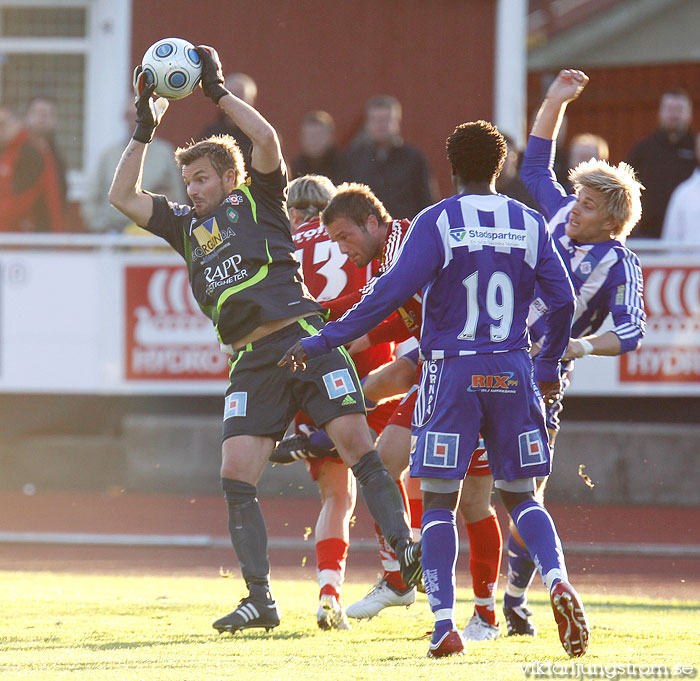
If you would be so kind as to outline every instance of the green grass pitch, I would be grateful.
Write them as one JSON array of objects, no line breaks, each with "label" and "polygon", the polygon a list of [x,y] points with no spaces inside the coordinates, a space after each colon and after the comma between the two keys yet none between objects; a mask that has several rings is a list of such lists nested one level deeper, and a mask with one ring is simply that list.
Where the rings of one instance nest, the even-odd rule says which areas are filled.
[{"label": "green grass pitch", "polygon": [[[540,633],[536,639],[508,638],[469,646],[464,656],[435,660],[426,659],[431,618],[424,594],[411,608],[392,608],[373,620],[355,623],[351,632],[319,631],[315,621],[317,586],[311,581],[275,581],[274,589],[282,614],[282,625],[268,634],[261,630],[219,635],[211,628],[212,620],[232,609],[243,593],[240,579],[150,576],[109,576],[39,572],[0,572],[0,595],[3,611],[0,639],[0,679],[77,679],[106,681],[143,680],[190,681],[224,679],[271,681],[333,681],[504,680],[533,678],[633,678],[693,678],[700,668],[700,602],[621,598],[582,592],[593,631],[588,655],[571,663],[559,643],[548,601],[540,591],[530,598]],[[470,592],[458,590],[458,612],[463,619],[471,612]],[[367,585],[347,584],[343,593],[347,603],[362,596]]]}]

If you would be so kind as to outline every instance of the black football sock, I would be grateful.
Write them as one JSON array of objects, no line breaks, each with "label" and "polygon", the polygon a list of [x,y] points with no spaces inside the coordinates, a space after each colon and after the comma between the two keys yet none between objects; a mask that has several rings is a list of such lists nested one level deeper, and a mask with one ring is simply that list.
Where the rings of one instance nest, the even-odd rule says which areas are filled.
[{"label": "black football sock", "polygon": [[398,544],[410,541],[410,529],[406,521],[404,503],[398,487],[388,472],[375,449],[367,453],[351,468],[358,482],[366,504],[372,516],[379,526],[386,540],[394,550]]},{"label": "black football sock", "polygon": [[269,578],[270,568],[267,553],[267,534],[264,520],[257,497],[257,491],[255,486],[242,481],[222,477],[222,485],[228,509],[228,526],[233,547],[237,556],[242,574],[252,596],[257,599],[269,597]]}]

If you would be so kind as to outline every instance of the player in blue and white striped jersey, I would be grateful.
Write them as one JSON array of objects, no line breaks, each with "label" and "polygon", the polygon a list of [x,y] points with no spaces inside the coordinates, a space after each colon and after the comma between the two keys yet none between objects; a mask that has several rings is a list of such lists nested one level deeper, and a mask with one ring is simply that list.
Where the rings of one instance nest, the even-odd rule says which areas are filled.
[{"label": "player in blue and white striped jersey", "polygon": [[[642,272],[637,256],[623,243],[641,216],[640,186],[631,167],[624,163],[614,167],[602,160],[593,159],[579,164],[569,175],[576,193],[568,196],[557,180],[553,170],[555,143],[566,105],[579,96],[589,79],[584,73],[574,70],[563,70],[552,83],[537,116],[523,159],[521,176],[530,194],[534,197],[547,220],[552,239],[567,269],[576,293],[576,307],[569,345],[565,357],[575,359],[589,354],[616,355],[635,350],[639,345],[645,331]],[[511,536],[508,543],[509,580],[504,599],[504,612],[510,634],[536,635],[526,604],[526,592],[534,574],[535,564],[511,525]],[[545,336],[546,305],[539,293],[530,310],[528,322],[535,349]],[[554,445],[562,407],[560,399],[547,406],[550,447]],[[613,318],[613,329],[595,335],[609,314]],[[574,366],[572,361],[564,364],[564,388],[568,385],[568,374]],[[539,482],[538,495],[542,497],[546,480]]]},{"label": "player in blue and white striped jersey", "polygon": [[[572,359],[590,354],[603,355],[618,355],[638,348],[645,331],[645,315],[642,296],[643,286],[641,268],[637,256],[623,243],[641,216],[640,186],[631,167],[623,162],[613,167],[605,161],[594,159],[580,164],[569,173],[577,194],[567,195],[553,173],[554,150],[559,126],[568,102],[578,97],[589,79],[580,71],[566,70],[561,72],[550,87],[534,125],[523,160],[521,177],[548,221],[548,228],[570,275],[577,296],[571,343],[566,356]],[[536,299],[529,321],[533,342],[539,343],[544,333],[541,301]],[[609,314],[613,315],[614,329],[597,336],[593,336]]]},{"label": "player in blue and white striped jersey", "polygon": [[[455,625],[454,573],[457,551],[455,513],[462,481],[481,432],[497,488],[519,531],[536,560],[550,593],[562,643],[572,657],[586,653],[589,629],[579,597],[569,583],[561,546],[551,515],[535,498],[536,478],[550,474],[550,462],[542,399],[535,380],[547,400],[555,400],[560,389],[559,361],[567,346],[574,307],[573,291],[564,266],[553,245],[541,215],[514,200],[495,193],[494,184],[506,154],[505,140],[493,125],[480,121],[459,125],[446,143],[457,194],[422,211],[414,220],[391,267],[371,283],[372,289],[341,319],[325,326],[319,334],[302,340],[287,351],[280,363],[302,368],[307,360],[366,333],[417,291],[423,290],[423,321],[420,348],[425,359],[412,427],[411,476],[420,478],[424,497],[422,557],[426,593],[436,620],[428,655],[436,657],[462,652],[464,645]],[[537,286],[547,306],[545,337],[534,367],[529,355],[528,312]]]}]

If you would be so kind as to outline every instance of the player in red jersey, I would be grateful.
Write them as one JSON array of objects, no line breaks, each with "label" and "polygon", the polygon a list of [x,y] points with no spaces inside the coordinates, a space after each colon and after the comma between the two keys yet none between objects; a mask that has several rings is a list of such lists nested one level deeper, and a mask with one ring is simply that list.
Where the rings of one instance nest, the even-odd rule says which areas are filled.
[{"label": "player in red jersey", "polygon": [[[341,593],[349,544],[349,527],[357,496],[355,479],[350,470],[337,455],[318,458],[305,458],[304,451],[306,446],[304,435],[314,443],[327,441],[326,445],[318,445],[320,451],[325,446],[333,447],[325,432],[317,429],[311,420],[305,414],[298,414],[295,420],[296,436],[283,442],[282,447],[291,439],[299,443],[298,458],[303,458],[312,477],[318,483],[321,496],[321,508],[315,528],[317,571],[320,589],[317,619],[320,628],[350,629],[342,604]],[[335,243],[329,239],[319,217],[321,211],[336,192],[336,188],[327,177],[315,175],[307,175],[291,181],[288,191],[287,205],[296,249],[295,256],[301,263],[305,281],[310,292],[321,304],[344,295],[353,294],[364,286],[372,275],[372,266],[359,269],[352,264]],[[353,358],[360,377],[393,359],[393,343],[383,343],[356,354]],[[393,410],[393,404],[381,406],[368,414],[368,424],[376,433],[380,433]],[[273,454],[271,461],[285,462]]]},{"label": "player in red jersey", "polygon": [[[460,506],[470,541],[470,565],[475,596],[475,611],[463,634],[469,640],[485,640],[497,638],[500,632],[495,609],[495,592],[500,568],[502,537],[496,516],[490,502],[493,481],[483,447],[474,452],[463,488]],[[358,268],[364,268],[375,259],[380,261],[379,276],[390,268],[399,251],[410,224],[408,220],[393,220],[368,187],[357,184],[343,184],[322,213],[323,222],[331,239]],[[348,607],[347,614],[355,618],[372,617],[386,607],[394,605],[410,605],[415,599],[415,588],[408,588],[401,580],[398,563],[386,543],[380,540],[380,550],[385,568],[385,574],[364,598]],[[417,392],[411,389],[395,412],[381,435],[377,445],[380,456],[394,479],[399,479],[407,467],[411,445],[411,420]],[[367,335],[351,344],[351,351],[359,351],[390,340],[401,341],[411,337],[420,338],[422,313],[420,296],[416,295],[404,303],[395,313]],[[410,375],[405,366],[398,365],[384,370],[400,374],[403,384],[388,389],[388,395],[398,388],[404,391],[415,381],[405,382]],[[419,489],[409,503],[412,526],[422,517],[422,503]],[[381,379],[380,374],[371,374],[366,381],[368,392],[379,398],[383,392],[375,385]]]}]

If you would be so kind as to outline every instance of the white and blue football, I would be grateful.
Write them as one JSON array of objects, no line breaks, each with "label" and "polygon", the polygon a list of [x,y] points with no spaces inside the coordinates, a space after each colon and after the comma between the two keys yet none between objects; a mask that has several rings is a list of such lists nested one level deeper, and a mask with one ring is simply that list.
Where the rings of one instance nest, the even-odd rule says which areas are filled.
[{"label": "white and blue football", "polygon": [[193,44],[183,39],[177,38],[164,38],[151,45],[144,55],[142,62],[143,71],[148,73],[155,83],[154,93],[158,96],[171,100],[181,99],[191,94],[200,82],[202,71],[202,64]]}]

